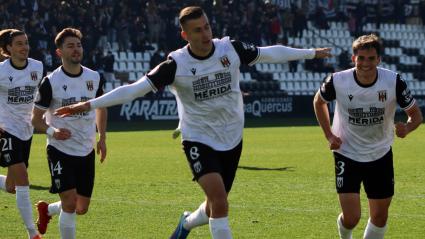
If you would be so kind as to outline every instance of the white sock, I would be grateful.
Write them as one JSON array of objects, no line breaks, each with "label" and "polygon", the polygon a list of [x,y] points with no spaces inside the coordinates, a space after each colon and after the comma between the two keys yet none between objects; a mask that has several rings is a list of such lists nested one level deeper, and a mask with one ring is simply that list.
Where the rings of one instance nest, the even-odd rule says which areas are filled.
[{"label": "white sock", "polygon": [[16,193],[16,203],[22,219],[28,231],[29,236],[32,237],[36,235],[37,235],[37,233],[33,219],[32,208],[29,195],[29,186],[17,186],[15,187]]},{"label": "white sock", "polygon": [[340,238],[341,239],[352,239],[352,229],[346,229],[342,223],[342,214],[343,213],[339,214],[337,221],[338,230]]},{"label": "white sock", "polygon": [[232,239],[231,231],[229,226],[228,217],[224,217],[220,218],[211,218],[209,219],[209,223],[211,234],[213,239]]},{"label": "white sock", "polygon": [[6,191],[6,176],[2,175],[0,175],[0,189],[4,191]]},{"label": "white sock", "polygon": [[185,229],[190,230],[195,227],[207,224],[209,223],[209,218],[206,213],[206,202],[204,201],[199,207],[197,210],[192,213],[186,218],[184,223],[183,226]]},{"label": "white sock", "polygon": [[59,215],[59,225],[61,237],[61,239],[75,239],[76,237],[76,213],[68,213],[61,210],[60,214]]},{"label": "white sock", "polygon": [[48,205],[48,215],[51,216],[60,214],[61,210],[61,201],[57,201],[59,202],[52,203]]},{"label": "white sock", "polygon": [[384,237],[385,232],[387,228],[386,224],[384,227],[378,227],[372,224],[372,223],[369,217],[368,223],[365,230],[364,235],[364,239],[383,239]]}]

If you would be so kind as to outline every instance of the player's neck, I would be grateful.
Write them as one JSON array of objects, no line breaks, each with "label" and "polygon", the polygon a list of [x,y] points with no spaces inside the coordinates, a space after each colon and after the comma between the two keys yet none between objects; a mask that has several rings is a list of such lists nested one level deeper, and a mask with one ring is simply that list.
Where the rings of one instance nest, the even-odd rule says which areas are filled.
[{"label": "player's neck", "polygon": [[81,64],[68,64],[64,62],[63,61],[63,65],[62,65],[64,70],[68,73],[73,75],[77,75],[81,73]]},{"label": "player's neck", "polygon": [[24,68],[27,64],[27,59],[22,60],[14,58],[10,58],[10,61],[12,65],[16,68]]},{"label": "player's neck", "polygon": [[376,81],[377,75],[377,70],[370,73],[363,73],[359,71],[356,71],[356,76],[358,81],[362,84],[367,85],[371,84]]},{"label": "player's neck", "polygon": [[213,46],[211,43],[211,47],[210,47],[207,49],[201,49],[193,48],[193,47],[189,45],[189,50],[190,48],[191,53],[200,58],[203,58],[209,56],[212,50],[213,50]]}]

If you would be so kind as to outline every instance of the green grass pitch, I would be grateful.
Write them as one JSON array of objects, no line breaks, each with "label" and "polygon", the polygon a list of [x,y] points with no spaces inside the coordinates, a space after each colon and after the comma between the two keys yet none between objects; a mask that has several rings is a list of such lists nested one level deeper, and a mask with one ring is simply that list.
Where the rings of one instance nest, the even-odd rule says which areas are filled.
[{"label": "green grass pitch", "polygon": [[[319,126],[299,126],[295,127],[260,127],[246,128],[244,132],[244,147],[239,170],[229,199],[230,205],[230,223],[234,238],[264,238],[268,239],[297,238],[337,238],[336,223],[339,207],[334,187],[334,169],[332,157]],[[148,130],[144,131],[110,132],[107,137],[108,157],[104,164],[96,163],[96,181],[90,209],[87,215],[77,217],[77,238],[91,239],[106,238],[121,238],[125,239],[140,238],[155,239],[168,238],[176,226],[179,217],[183,210],[195,210],[203,199],[203,194],[197,184],[191,181],[192,177],[181,148],[180,141],[171,139],[172,130]],[[422,238],[425,231],[425,127],[423,126],[404,139],[396,139],[393,148],[394,155],[396,191],[391,207],[386,238]],[[45,152],[45,135],[34,135],[29,170],[31,186],[31,199],[34,203],[41,199],[52,202],[58,200],[58,196],[48,193],[50,181]],[[0,239],[26,238],[26,232],[16,209],[14,196],[0,191]],[[354,238],[361,238],[368,216],[366,196],[362,192],[362,218],[354,233]],[[54,217],[44,238],[50,239],[59,238],[58,225],[58,217]],[[208,225],[192,230],[188,238],[210,238]],[[2,168],[0,174],[7,172]]]}]

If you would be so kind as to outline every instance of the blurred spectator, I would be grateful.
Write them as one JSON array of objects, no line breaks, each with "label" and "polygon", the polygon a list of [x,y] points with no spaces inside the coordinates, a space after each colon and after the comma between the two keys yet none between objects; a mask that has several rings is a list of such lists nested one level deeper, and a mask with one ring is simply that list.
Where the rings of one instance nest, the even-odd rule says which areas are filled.
[{"label": "blurred spectator", "polygon": [[111,51],[108,51],[106,56],[104,57],[102,62],[103,64],[104,73],[104,77],[107,82],[112,82],[116,80],[115,78],[114,69],[115,58]]},{"label": "blurred spectator", "polygon": [[303,36],[303,30],[306,29],[307,29],[307,20],[303,9],[297,9],[295,12],[293,25],[294,37],[302,38]]},{"label": "blurred spectator", "polygon": [[351,58],[348,51],[347,50],[343,50],[338,57],[339,63],[340,70],[341,69],[346,69],[350,68]]},{"label": "blurred spectator", "polygon": [[160,63],[166,59],[165,52],[162,50],[158,50],[154,52],[155,53],[151,56],[150,63],[150,69],[152,69]]}]

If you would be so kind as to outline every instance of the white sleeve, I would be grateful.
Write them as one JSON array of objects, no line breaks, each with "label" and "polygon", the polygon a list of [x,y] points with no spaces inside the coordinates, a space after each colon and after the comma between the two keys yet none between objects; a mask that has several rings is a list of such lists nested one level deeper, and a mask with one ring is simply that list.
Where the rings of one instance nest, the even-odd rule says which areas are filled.
[{"label": "white sleeve", "polygon": [[275,46],[258,47],[259,51],[259,55],[258,59],[255,63],[281,63],[289,61],[305,59],[313,59],[315,56],[315,49],[302,49],[292,48],[280,45],[273,45]]},{"label": "white sleeve", "polygon": [[124,103],[132,100],[138,97],[142,97],[143,96],[151,91],[155,91],[151,81],[145,76],[144,76],[136,82],[132,84],[119,87],[115,89],[100,97],[90,100],[90,105],[91,109],[107,107]]}]

